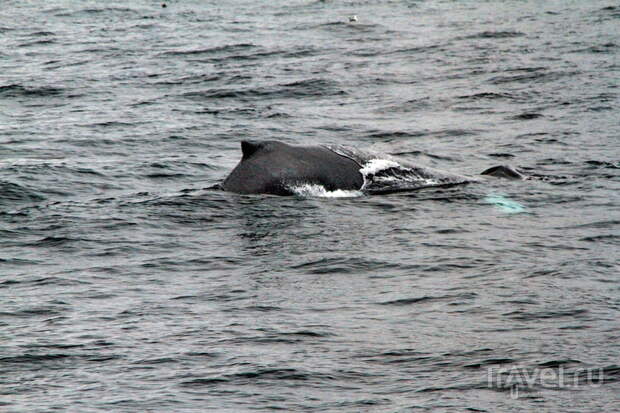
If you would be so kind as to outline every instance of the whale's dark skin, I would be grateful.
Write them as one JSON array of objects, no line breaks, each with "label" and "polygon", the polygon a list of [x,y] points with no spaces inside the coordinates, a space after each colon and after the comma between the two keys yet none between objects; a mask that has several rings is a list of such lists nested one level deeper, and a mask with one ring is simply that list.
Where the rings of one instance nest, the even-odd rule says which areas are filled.
[{"label": "whale's dark skin", "polygon": [[[362,190],[367,193],[376,194],[409,191],[431,187],[442,187],[465,184],[478,181],[477,179],[412,165],[398,171],[387,180],[391,183],[394,176],[401,179],[401,183],[391,184],[387,187],[379,185],[381,180],[380,175],[366,176],[368,183],[360,171],[366,161],[377,157],[371,154],[344,148],[337,149],[321,146],[295,146],[276,141],[241,141],[242,159],[225,180],[214,188],[241,194],[260,194],[293,195],[293,187],[306,184],[322,185],[327,191],[342,190]],[[526,179],[519,171],[509,166],[496,166],[486,170],[481,174],[510,179]]]},{"label": "whale's dark skin", "polygon": [[357,190],[361,188],[364,182],[360,169],[360,165],[352,159],[340,155],[325,147],[319,146],[294,146],[276,141],[242,141],[241,146],[243,155],[241,160],[226,179],[220,184],[221,189],[232,192],[243,194],[261,194],[292,195],[290,187],[299,184],[316,184],[321,185],[329,191],[338,190]]}]

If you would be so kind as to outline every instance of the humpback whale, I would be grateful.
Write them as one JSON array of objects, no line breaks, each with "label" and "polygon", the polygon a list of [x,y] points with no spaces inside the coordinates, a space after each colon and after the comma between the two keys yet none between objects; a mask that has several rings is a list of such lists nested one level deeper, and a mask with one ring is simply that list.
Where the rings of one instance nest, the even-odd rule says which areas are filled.
[{"label": "humpback whale", "polygon": [[[425,167],[411,165],[386,155],[363,151],[338,145],[296,146],[277,141],[241,141],[242,159],[226,178],[214,188],[241,194],[260,194],[291,195],[295,193],[295,188],[304,185],[320,185],[328,191],[343,190],[354,190],[372,194],[408,191],[431,187],[441,187],[465,184],[478,181],[478,178],[459,175]],[[514,179],[523,179],[523,175],[516,169],[505,166],[496,166],[486,170],[481,174]]]}]

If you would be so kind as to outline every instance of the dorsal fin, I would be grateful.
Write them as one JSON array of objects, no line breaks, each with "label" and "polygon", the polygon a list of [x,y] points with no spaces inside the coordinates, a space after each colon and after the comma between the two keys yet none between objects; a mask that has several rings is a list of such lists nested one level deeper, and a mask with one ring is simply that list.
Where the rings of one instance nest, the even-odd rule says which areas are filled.
[{"label": "dorsal fin", "polygon": [[241,142],[242,155],[243,154],[242,158],[245,159],[249,158],[251,156],[258,150],[264,146],[264,142],[254,141],[249,141],[245,140]]}]

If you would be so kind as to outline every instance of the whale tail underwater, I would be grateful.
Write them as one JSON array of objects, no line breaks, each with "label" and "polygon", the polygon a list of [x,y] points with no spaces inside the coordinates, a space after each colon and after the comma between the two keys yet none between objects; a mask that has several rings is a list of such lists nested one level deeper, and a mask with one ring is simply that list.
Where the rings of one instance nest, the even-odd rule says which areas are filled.
[{"label": "whale tail underwater", "polygon": [[[466,184],[479,181],[479,179],[445,172],[429,168],[405,164],[388,156],[341,146],[296,146],[277,141],[241,141],[242,158],[238,164],[224,180],[213,188],[241,194],[260,194],[291,195],[295,194],[295,189],[305,185],[318,185],[329,191],[348,190],[374,194],[410,191],[431,187],[441,187]],[[524,175],[514,168],[507,166],[496,166],[486,170],[481,174],[510,179],[525,179]]]}]

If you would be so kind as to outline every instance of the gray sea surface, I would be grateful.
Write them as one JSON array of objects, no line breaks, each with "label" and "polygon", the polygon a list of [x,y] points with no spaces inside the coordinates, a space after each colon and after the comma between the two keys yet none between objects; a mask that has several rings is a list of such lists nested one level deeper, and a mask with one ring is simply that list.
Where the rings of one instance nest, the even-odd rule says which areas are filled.
[{"label": "gray sea surface", "polygon": [[[195,412],[296,411],[319,412],[599,412],[620,410],[620,2],[613,0],[541,0],[213,1],[153,1],[3,0],[0,9],[0,410],[4,412]],[[508,164],[549,179],[517,181],[487,179],[477,184],[393,194],[344,197],[316,194],[294,196],[240,195],[205,189],[221,181],[239,160],[241,139],[347,146],[390,154],[411,163],[472,176],[493,165]]]}]

